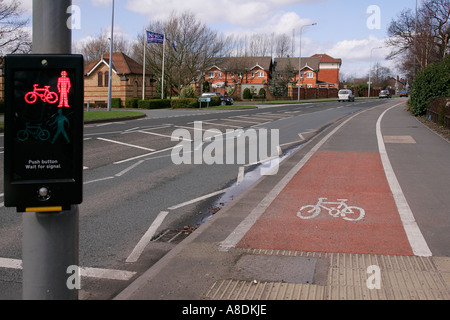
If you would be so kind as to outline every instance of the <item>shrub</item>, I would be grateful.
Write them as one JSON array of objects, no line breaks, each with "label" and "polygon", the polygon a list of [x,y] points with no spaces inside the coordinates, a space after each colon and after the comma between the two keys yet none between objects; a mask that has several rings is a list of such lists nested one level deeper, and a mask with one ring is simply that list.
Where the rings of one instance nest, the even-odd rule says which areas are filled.
[{"label": "shrub", "polygon": [[243,94],[243,98],[246,99],[252,99],[252,94],[249,88],[245,88]]},{"label": "shrub", "polygon": [[261,97],[263,100],[266,96],[266,92],[264,88],[261,88],[259,91],[258,95],[261,96]]},{"label": "shrub", "polygon": [[195,94],[193,89],[190,85],[185,87],[184,87],[182,91],[181,98],[194,98],[195,96]]},{"label": "shrub", "polygon": [[209,92],[210,90],[210,85],[208,81],[204,81],[203,84],[203,92]]},{"label": "shrub", "polygon": [[125,108],[134,108],[132,109],[138,108],[138,101],[141,99],[137,98],[126,98],[125,101]]},{"label": "shrub", "polygon": [[114,108],[121,108],[121,99],[119,98],[111,98],[111,107]]},{"label": "shrub", "polygon": [[194,98],[179,98],[181,99],[176,99],[172,101],[172,108],[196,108],[199,106],[198,99]]},{"label": "shrub", "polygon": [[410,97],[410,110],[413,115],[417,116],[421,116],[425,115],[428,106],[434,98],[443,97],[450,97],[450,57],[446,57],[441,63],[434,63],[419,72],[413,82]]},{"label": "shrub", "polygon": [[221,101],[220,97],[213,97],[212,96],[211,101],[209,105],[212,106],[219,106],[221,105]]},{"label": "shrub", "polygon": [[139,100],[138,103],[138,108],[147,109],[156,109],[169,108],[171,107],[171,103],[169,99],[154,99],[150,100]]}]

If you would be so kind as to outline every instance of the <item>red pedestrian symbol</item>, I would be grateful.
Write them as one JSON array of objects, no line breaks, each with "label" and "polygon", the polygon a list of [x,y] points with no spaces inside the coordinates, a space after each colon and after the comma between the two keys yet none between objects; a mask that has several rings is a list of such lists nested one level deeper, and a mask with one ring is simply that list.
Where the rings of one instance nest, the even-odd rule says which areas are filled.
[{"label": "red pedestrian symbol", "polygon": [[66,71],[62,71],[60,76],[62,77],[58,78],[57,84],[57,88],[60,94],[59,104],[58,106],[59,108],[64,107],[70,107],[68,101],[68,94],[70,90],[71,86],[71,84],[70,80],[67,76],[67,72]]}]

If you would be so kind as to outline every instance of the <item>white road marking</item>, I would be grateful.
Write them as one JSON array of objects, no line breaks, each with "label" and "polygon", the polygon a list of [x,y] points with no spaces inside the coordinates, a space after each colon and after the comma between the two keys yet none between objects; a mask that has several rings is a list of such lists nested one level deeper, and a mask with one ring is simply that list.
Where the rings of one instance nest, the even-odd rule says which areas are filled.
[{"label": "white road marking", "polygon": [[87,181],[86,180],[83,184],[85,185],[88,184],[102,181],[112,179],[114,179],[114,177],[110,176],[111,177],[106,177],[93,180]]},{"label": "white road marking", "polygon": [[182,207],[188,205],[204,200],[217,195],[224,193],[229,189],[228,188],[215,192],[199,197],[185,202],[179,204],[168,208],[170,210],[174,210]]},{"label": "white road marking", "polygon": [[[80,276],[95,278],[107,279],[112,280],[121,280],[126,281],[131,279],[136,273],[136,272],[127,271],[111,269],[96,268],[84,267],[80,267]],[[22,270],[23,268],[21,259],[0,258],[0,268],[15,269]]]},{"label": "white road marking", "polygon": [[132,165],[120,172],[115,175],[116,177],[120,177],[129,171],[133,169],[145,161],[143,160],[141,160],[136,163]]},{"label": "white road marking", "polygon": [[202,123],[207,124],[218,126],[222,126],[226,127],[230,128],[229,127],[241,129],[244,127],[240,126],[237,126],[227,125],[214,123],[212,122],[202,121]]},{"label": "white road marking", "polygon": [[243,166],[239,167],[239,169],[237,179],[237,184],[239,184],[243,181],[245,172],[245,167],[241,167]]},{"label": "white road marking", "polygon": [[100,140],[117,144],[124,145],[126,146],[135,148],[150,151],[157,151],[154,149],[148,148],[139,146],[126,143],[114,140],[107,139],[103,138],[98,138],[96,139]]},{"label": "white road marking", "polygon": [[433,256],[416,222],[405,196],[397,179],[387,154],[381,131],[381,121],[386,113],[393,108],[403,104],[402,102],[389,108],[382,113],[378,119],[376,125],[376,132],[379,151],[386,176],[397,207],[398,211],[406,233],[412,249],[416,256]]},{"label": "white road marking", "polygon": [[147,231],[140,240],[126,260],[126,262],[136,262],[139,258],[145,248],[151,240],[154,235],[166,216],[170,212],[166,211],[161,211],[151,225]]},{"label": "white road marking", "polygon": [[259,122],[249,121],[237,119],[229,119],[228,117],[227,121],[231,121],[240,122],[247,123],[256,124],[260,124]]},{"label": "white road marking", "polygon": [[190,141],[190,142],[193,140],[189,139],[180,139],[179,137],[166,135],[152,132],[141,130],[139,131],[137,131],[137,132],[145,134],[158,136],[170,138],[172,139],[173,138],[178,139],[179,142],[181,140],[186,141]]}]

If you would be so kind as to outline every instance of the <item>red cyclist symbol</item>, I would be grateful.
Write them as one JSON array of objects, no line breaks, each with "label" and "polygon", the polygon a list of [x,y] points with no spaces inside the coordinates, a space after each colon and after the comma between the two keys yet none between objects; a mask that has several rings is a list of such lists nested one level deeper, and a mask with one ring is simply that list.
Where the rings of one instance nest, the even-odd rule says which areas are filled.
[{"label": "red cyclist symbol", "polygon": [[[52,104],[56,103],[58,100],[58,94],[49,90],[51,86],[47,85],[42,88],[38,88],[39,84],[33,84],[33,91],[26,93],[24,98],[27,103],[32,104],[36,102],[38,97],[44,102]],[[70,80],[67,76],[67,72],[62,70],[61,75],[57,81],[57,89],[60,94],[58,107],[70,107],[68,101],[68,94],[70,90],[71,86]]]}]

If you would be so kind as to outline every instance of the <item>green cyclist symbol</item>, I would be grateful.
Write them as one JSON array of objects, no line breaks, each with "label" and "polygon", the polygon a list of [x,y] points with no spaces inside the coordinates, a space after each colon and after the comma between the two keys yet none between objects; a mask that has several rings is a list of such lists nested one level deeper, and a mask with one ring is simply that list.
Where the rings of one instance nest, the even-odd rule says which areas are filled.
[{"label": "green cyclist symbol", "polygon": [[26,123],[26,128],[18,131],[17,136],[18,140],[22,141],[26,141],[30,138],[30,134],[35,140],[47,141],[50,137],[50,133],[48,130],[44,129],[41,128],[41,124],[34,124]]}]

